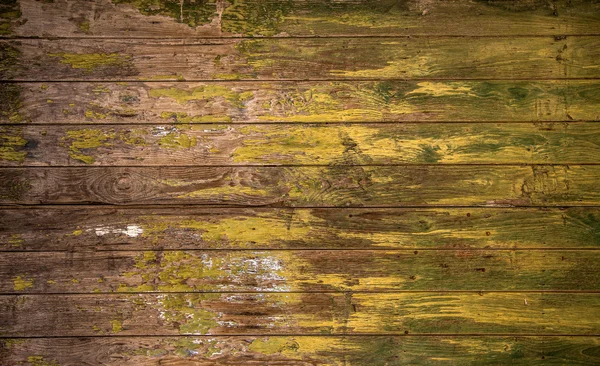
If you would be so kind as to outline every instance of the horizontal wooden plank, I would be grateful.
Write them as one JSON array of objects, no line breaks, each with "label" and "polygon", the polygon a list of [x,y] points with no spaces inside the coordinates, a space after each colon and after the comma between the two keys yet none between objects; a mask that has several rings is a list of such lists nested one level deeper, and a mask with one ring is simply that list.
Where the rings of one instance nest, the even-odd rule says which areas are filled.
[{"label": "horizontal wooden plank", "polygon": [[157,125],[132,127],[113,125],[91,126],[58,126],[0,127],[0,161],[3,166],[70,166],[85,165],[108,166],[153,166],[176,165],[182,166],[213,165],[277,165],[438,164],[531,164],[547,163],[574,164],[596,163],[600,154],[600,123],[484,124],[428,124],[424,123],[412,124],[312,125]]},{"label": "horizontal wooden plank", "polygon": [[303,0],[285,1],[265,0],[225,1],[161,0],[150,3],[128,0],[100,0],[84,2],[74,0],[43,2],[31,0],[12,1],[22,14],[6,14],[4,33],[23,36],[41,36],[112,37],[116,35],[128,37],[175,37],[282,36],[396,35],[432,35],[445,34],[479,36],[538,34],[550,35],[565,34],[600,34],[597,2],[584,0],[543,2],[521,1],[508,1],[471,2],[466,0],[433,2],[380,0],[374,1],[335,1]]},{"label": "horizontal wooden plank", "polygon": [[163,40],[87,40],[71,39],[51,40],[29,39],[0,42],[0,47],[7,56],[0,72],[0,79],[43,81],[62,80],[110,80],[114,81],[137,80],[262,80],[439,79],[478,79],[599,78],[600,72],[597,61],[600,57],[600,37],[584,36],[566,37],[473,38],[467,42],[461,38],[384,38],[284,39],[167,41]]},{"label": "horizontal wooden plank", "polygon": [[0,251],[84,251],[169,249],[173,250],[222,249],[395,249],[425,250],[432,249],[562,249],[566,248],[597,249],[600,243],[600,208],[542,209],[480,208],[436,209],[368,209],[364,208],[322,209],[296,209],[254,208],[250,209],[177,207],[171,208],[121,209],[115,208],[65,207],[58,209],[4,209],[0,211]]},{"label": "horizontal wooden plank", "polygon": [[200,83],[195,82],[61,83],[28,83],[0,84],[0,103],[3,111],[0,115],[0,122],[8,124],[33,123],[38,124],[61,123],[113,123],[130,124],[153,123],[187,123],[192,124],[241,122],[245,123],[296,122],[386,122],[409,121],[595,121],[600,120],[600,81],[555,80],[551,81],[447,81],[313,82],[226,82]]},{"label": "horizontal wooden plank", "polygon": [[94,203],[117,204],[170,204],[278,206],[303,207],[355,207],[360,206],[383,207],[416,206],[496,206],[500,205],[523,206],[592,206],[600,204],[600,193],[597,189],[597,179],[600,175],[600,166],[421,166],[331,166],[325,167],[204,167],[110,168],[90,167],[68,168],[0,168],[0,204],[75,204]]},{"label": "horizontal wooden plank", "polygon": [[404,334],[499,334],[530,335],[541,334],[564,335],[597,335],[600,331],[600,294],[574,293],[401,293],[397,294],[325,293],[253,293],[208,293],[202,294],[129,294],[99,295],[0,295],[0,324],[4,337],[34,336],[38,337],[53,336],[136,335],[219,334],[275,334],[279,335],[296,334],[320,335],[325,334],[381,333]]},{"label": "horizontal wooden plank", "polygon": [[337,250],[267,251],[245,250],[241,251],[176,251],[53,253],[42,252],[30,253],[4,253],[0,258],[0,293],[79,293],[114,292],[275,291],[280,292],[301,291],[305,292],[324,291],[445,291],[453,290],[490,291],[518,290],[523,291],[549,290],[576,291],[600,291],[600,273],[597,269],[600,262],[600,252],[571,250],[551,251],[471,251],[467,250],[443,251],[395,251]]},{"label": "horizontal wooden plank", "polygon": [[385,365],[429,365],[433,363],[442,363],[466,365],[496,365],[500,364],[523,365],[590,365],[600,362],[598,351],[600,341],[599,337],[510,337],[392,336],[248,336],[237,337],[225,336],[197,337],[137,337],[133,338],[116,336],[108,338],[76,338],[6,339],[0,342],[6,349],[0,356],[2,364],[18,364],[37,361],[64,366],[97,365],[126,365],[155,366],[164,365],[181,366],[193,364],[259,365],[330,365],[335,366],[350,365],[361,366],[366,364]]}]

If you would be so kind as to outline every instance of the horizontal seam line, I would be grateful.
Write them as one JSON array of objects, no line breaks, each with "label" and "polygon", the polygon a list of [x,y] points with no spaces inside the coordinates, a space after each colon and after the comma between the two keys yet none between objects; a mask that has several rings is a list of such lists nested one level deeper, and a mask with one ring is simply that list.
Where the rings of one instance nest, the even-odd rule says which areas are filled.
[{"label": "horizontal seam line", "polygon": [[142,334],[122,335],[67,335],[23,336],[0,336],[0,339],[49,339],[98,338],[111,338],[115,339],[122,338],[181,338],[185,337],[210,338],[245,337],[323,337],[331,338],[338,337],[545,337],[549,338],[556,337],[600,337],[600,333],[581,334],[565,333],[462,333],[364,333],[344,333],[340,332],[334,334],[308,333],[248,333],[194,334],[150,334],[146,335]]},{"label": "horizontal seam line", "polygon": [[34,79],[0,79],[0,83],[7,83],[11,84],[20,83],[96,83],[119,82],[164,83],[170,82],[177,83],[195,82],[210,83],[253,83],[276,82],[288,83],[307,82],[334,82],[338,81],[342,82],[395,81],[399,82],[442,81],[596,81],[600,80],[600,76],[596,77],[531,78],[442,78],[438,77],[424,78],[329,78],[298,78],[276,79],[241,79],[237,80],[225,79],[187,79],[183,80],[173,79],[164,79],[160,80],[139,78],[137,79]]},{"label": "horizontal seam line", "polygon": [[129,40],[154,40],[177,41],[214,40],[275,40],[298,39],[302,40],[321,39],[385,39],[396,38],[401,39],[424,38],[476,38],[489,39],[532,38],[581,37],[599,37],[600,33],[567,33],[561,32],[549,33],[543,34],[511,34],[503,35],[493,34],[483,35],[462,33],[450,34],[437,34],[429,33],[374,35],[361,34],[346,35],[342,34],[318,35],[275,36],[191,36],[187,37],[129,36],[125,37],[121,36],[101,36],[103,35],[91,36],[1,36],[0,41],[25,40],[117,40],[127,41]]},{"label": "horizontal seam line", "polygon": [[31,170],[28,168],[47,169],[96,169],[119,168],[128,168],[143,169],[147,168],[156,169],[172,169],[196,167],[201,168],[282,168],[290,167],[297,168],[305,167],[309,168],[314,167],[363,167],[404,167],[425,166],[429,167],[442,166],[479,166],[484,167],[501,166],[514,167],[549,166],[553,167],[568,166],[600,166],[600,163],[402,163],[380,164],[338,164],[334,163],[326,164],[304,164],[300,165],[290,164],[260,164],[246,164],[232,165],[224,164],[204,165],[200,164],[194,165],[179,165],[175,164],[165,165],[150,165],[146,166],[140,165],[108,165],[104,166],[98,165],[21,165],[15,166],[1,165],[0,169],[25,170]]},{"label": "horizontal seam line", "polygon": [[[250,121],[224,122],[192,122],[188,123],[176,122],[169,123],[161,122],[140,122],[136,121],[110,122],[49,122],[51,123],[40,122],[10,123],[0,122],[0,127],[13,127],[17,128],[30,127],[39,127],[66,126],[70,127],[85,126],[112,126],[116,127],[131,126],[187,126],[191,125],[214,126],[250,126],[254,127],[261,126],[286,126],[290,125],[300,127],[316,127],[325,128],[326,125],[355,125],[359,126],[372,125],[383,125],[387,127],[390,125],[410,125],[421,126],[429,124],[439,125],[448,124],[466,124],[470,125],[487,124],[531,124],[535,125],[560,124],[589,124],[594,125],[599,123],[600,119],[592,119],[588,120],[580,119],[572,120],[416,120],[396,121],[392,120],[386,121],[328,121],[324,120],[320,122],[302,122],[276,121],[268,122],[260,121],[256,122]],[[546,131],[543,128],[539,131]]]},{"label": "horizontal seam line", "polygon": [[141,292],[132,291],[132,292],[63,292],[25,293],[0,293],[0,297],[19,297],[28,296],[32,297],[55,296],[98,296],[102,295],[119,296],[127,296],[146,295],[150,296],[176,294],[279,294],[412,294],[479,294],[483,295],[496,293],[517,294],[600,294],[600,290],[387,290],[383,291],[379,290],[341,290],[337,291],[329,290],[299,291],[246,291],[242,290],[236,291],[231,290],[227,291],[179,291],[167,292],[163,291]]},{"label": "horizontal seam line", "polygon": [[34,207],[51,208],[73,207],[84,208],[128,209],[151,208],[159,209],[162,208],[176,208],[179,206],[184,205],[190,208],[217,209],[324,209],[338,210],[375,209],[450,209],[461,209],[465,208],[476,209],[547,209],[592,208],[596,209],[600,208],[600,203],[592,205],[516,205],[503,204],[483,205],[410,205],[399,206],[397,205],[365,206],[289,206],[270,204],[244,205],[206,204],[193,203],[177,204],[141,204],[99,203],[95,204],[87,202],[80,203],[28,203],[0,204],[0,209],[14,209],[19,207],[28,208]]},{"label": "horizontal seam line", "polygon": [[[410,248],[389,247],[385,248],[371,248],[367,249],[359,248],[262,248],[207,248],[203,249],[197,248],[187,248],[176,248],[158,249],[154,248],[142,249],[116,249],[62,250],[0,250],[0,253],[49,253],[82,254],[116,252],[120,253],[125,252],[130,252],[134,253],[151,251],[156,252],[241,252],[245,251],[250,252],[274,252],[278,251],[285,252],[296,251],[300,252],[307,251],[324,251],[373,252],[403,252],[422,251],[426,252],[433,251],[458,251],[462,252],[479,251],[485,252],[490,251],[522,252],[533,251],[538,251],[542,252],[547,251],[551,252],[574,251],[600,251],[600,248],[580,247],[556,247],[552,248],[536,247],[512,248],[422,248],[418,247]],[[122,244],[113,244],[116,245],[124,245]]]}]

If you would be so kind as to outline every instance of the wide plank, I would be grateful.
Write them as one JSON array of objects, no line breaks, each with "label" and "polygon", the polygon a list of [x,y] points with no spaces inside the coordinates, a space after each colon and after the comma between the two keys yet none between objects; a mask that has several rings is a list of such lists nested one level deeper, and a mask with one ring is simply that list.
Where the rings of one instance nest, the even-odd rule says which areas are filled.
[{"label": "wide plank", "polygon": [[115,251],[72,253],[41,252],[5,253],[0,257],[0,293],[96,293],[121,292],[276,291],[280,292],[351,291],[446,291],[454,290],[489,291],[535,291],[539,290],[562,291],[600,291],[600,274],[597,269],[600,262],[600,251],[563,250],[543,251],[472,251],[463,249],[451,251],[392,251],[342,250],[262,251],[252,250],[230,251],[147,251],[143,252]]},{"label": "wide plank", "polygon": [[28,39],[0,42],[0,48],[6,57],[0,70],[0,79],[39,81],[98,80],[112,81],[159,80],[285,80],[436,79],[559,79],[600,77],[600,68],[596,62],[600,57],[600,37],[586,36],[565,37],[529,37],[475,38],[468,41],[453,37],[415,38],[373,38],[253,39],[155,40],[148,42],[141,40],[95,40],[64,39],[56,40]]},{"label": "wide plank", "polygon": [[333,165],[326,167],[182,167],[107,168],[97,167],[62,168],[0,168],[0,204],[13,204],[179,204],[239,206],[341,207],[470,206],[595,206],[600,203],[600,193],[597,189],[597,178],[600,173],[600,165],[547,166],[445,165],[431,166],[349,166]]},{"label": "wide plank", "polygon": [[470,124],[433,124],[419,123],[413,124],[310,125],[159,125],[130,127],[117,125],[87,126],[33,126],[24,127],[0,126],[0,163],[4,166],[70,166],[85,165],[108,166],[154,166],[177,165],[181,166],[214,165],[228,166],[245,165],[270,165],[449,164],[582,164],[597,163],[600,152],[600,123]]},{"label": "wide plank", "polygon": [[439,250],[550,249],[598,249],[600,244],[600,208],[539,209],[517,208],[370,209],[366,208],[318,209],[270,208],[198,208],[181,206],[168,208],[103,208],[66,206],[59,208],[37,208],[1,209],[0,214],[0,251],[60,251],[77,252],[123,250],[156,250],[277,249],[381,249]]},{"label": "wide plank", "polygon": [[220,365],[282,365],[363,366],[367,364],[380,365],[428,365],[440,363],[467,365],[496,365],[500,364],[521,365],[590,365],[600,363],[600,338],[591,336],[581,337],[558,336],[552,337],[519,336],[507,337],[489,336],[483,337],[469,336],[239,336],[126,337],[115,336],[98,338],[17,338],[0,340],[0,349],[5,348],[0,354],[0,361],[4,364],[18,364],[35,361],[64,366],[103,365],[159,366]]},{"label": "wide plank", "polygon": [[102,0],[88,1],[66,0],[56,1],[14,0],[7,3],[9,10],[3,17],[2,35],[62,37],[193,37],[270,36],[345,36],[434,35],[445,34],[470,36],[523,35],[600,34],[598,3],[586,0],[556,0],[549,3],[523,0],[478,2],[464,0],[454,1],[379,0],[339,1],[305,0],[282,1],[270,0],[254,0],[234,1],[212,0],[199,2],[191,0],[159,0],[150,3],[130,0]]},{"label": "wide plank", "polygon": [[551,81],[384,81],[362,82],[353,81],[335,82],[224,82],[202,83],[186,82],[26,83],[0,84],[0,122],[7,124],[43,124],[62,123],[69,124],[88,123],[92,124],[111,123],[115,124],[182,123],[186,124],[299,122],[320,123],[346,122],[453,121],[485,122],[494,121],[600,121],[600,81],[555,80]]},{"label": "wide plank", "polygon": [[238,293],[70,295],[0,295],[0,325],[4,337],[51,336],[145,335],[210,334],[278,335],[299,334],[313,335],[332,334],[440,334],[587,335],[598,335],[600,331],[600,294],[596,293],[439,293],[344,293]]}]

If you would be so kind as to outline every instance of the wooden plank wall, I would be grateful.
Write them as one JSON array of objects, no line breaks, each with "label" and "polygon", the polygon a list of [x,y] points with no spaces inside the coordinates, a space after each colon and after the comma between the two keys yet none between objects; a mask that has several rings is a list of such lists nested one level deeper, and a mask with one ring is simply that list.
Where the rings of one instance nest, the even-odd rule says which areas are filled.
[{"label": "wooden plank wall", "polygon": [[0,322],[0,364],[41,366],[132,365],[589,365],[600,363],[600,164],[600,3],[592,0],[399,0],[3,0],[0,5]]}]

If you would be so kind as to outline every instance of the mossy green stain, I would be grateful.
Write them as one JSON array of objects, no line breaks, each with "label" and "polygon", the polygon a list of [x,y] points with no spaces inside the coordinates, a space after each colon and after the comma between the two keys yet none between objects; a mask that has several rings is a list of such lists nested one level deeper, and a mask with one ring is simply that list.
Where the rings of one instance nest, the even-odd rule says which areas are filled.
[{"label": "mossy green stain", "polygon": [[111,320],[111,323],[112,333],[116,334],[121,332],[123,330],[122,321],[117,319],[113,319],[115,320]]},{"label": "mossy green stain", "polygon": [[253,92],[236,92],[229,88],[217,85],[207,85],[188,90],[176,88],[163,88],[151,89],[149,92],[149,96],[156,98],[161,97],[166,97],[174,99],[180,104],[185,104],[191,101],[207,101],[222,98],[229,102],[233,107],[240,108],[244,108],[246,102],[254,96]]},{"label": "mossy green stain", "polygon": [[4,79],[11,79],[12,77],[11,71],[18,65],[18,61],[22,54],[20,50],[9,43],[2,43],[0,46],[0,77]]},{"label": "mossy green stain", "polygon": [[106,54],[98,53],[84,54],[62,53],[55,53],[48,56],[60,58],[60,63],[69,65],[74,69],[83,69],[89,72],[102,67],[123,67],[130,66],[131,62],[131,57],[127,55],[123,55],[116,53]]},{"label": "mossy green stain", "polygon": [[223,11],[221,19],[221,27],[222,31],[236,34],[240,34],[248,36],[272,36],[279,33],[279,26],[285,21],[285,17],[290,14],[294,6],[293,1],[289,0],[277,1],[260,1],[230,0],[231,5]]},{"label": "mossy green stain", "polygon": [[94,157],[83,153],[87,149],[92,149],[104,146],[111,146],[112,144],[110,141],[116,137],[115,132],[107,132],[97,129],[85,129],[79,130],[67,131],[66,136],[62,140],[70,141],[69,154],[72,159],[79,160],[87,164],[92,164],[96,161]]},{"label": "mossy green stain", "polygon": [[26,278],[22,276],[18,276],[13,279],[14,289],[16,291],[23,291],[30,288],[33,288],[34,283],[33,279]]},{"label": "mossy green stain", "polygon": [[47,360],[42,356],[28,356],[27,358],[27,362],[32,366],[60,366],[58,362],[55,360]]},{"label": "mossy green stain", "polygon": [[216,0],[125,0],[111,0],[116,4],[129,4],[135,7],[142,14],[147,16],[158,15],[166,16],[172,18],[177,22],[186,24],[191,27],[195,27],[210,23],[217,14]]},{"label": "mossy green stain", "polygon": [[5,129],[4,131],[0,130],[0,160],[20,162],[24,161],[27,155],[27,151],[21,151],[26,147],[27,141],[21,136],[23,131],[13,129],[9,130]]},{"label": "mossy green stain", "polygon": [[247,347],[251,351],[267,355],[278,354],[291,351],[296,352],[299,348],[299,344],[295,341],[286,337],[267,337],[263,338],[254,339],[251,344]]},{"label": "mossy green stain", "polygon": [[0,4],[0,35],[9,35],[13,33],[12,25],[15,20],[19,19],[22,15],[20,9],[19,1],[15,0],[3,0]]},{"label": "mossy green stain", "polygon": [[173,131],[162,137],[160,139],[158,143],[160,147],[171,149],[189,149],[195,147],[197,144],[197,138],[181,132],[177,131]]},{"label": "mossy green stain", "polygon": [[218,314],[214,312],[207,310],[202,307],[202,302],[212,299],[220,298],[220,294],[194,294],[190,295],[178,294],[170,294],[163,297],[159,300],[158,307],[164,320],[178,327],[180,334],[206,334],[212,329],[219,325],[217,321]]},{"label": "mossy green stain", "polygon": [[440,148],[437,146],[433,146],[424,144],[420,146],[421,148],[419,155],[420,156],[416,159],[425,163],[436,163],[440,161],[444,156],[439,152]]}]

